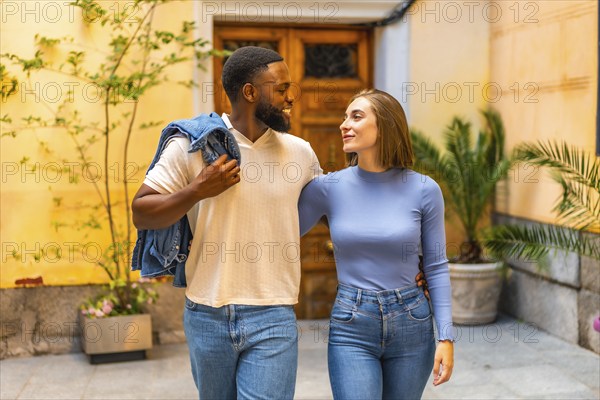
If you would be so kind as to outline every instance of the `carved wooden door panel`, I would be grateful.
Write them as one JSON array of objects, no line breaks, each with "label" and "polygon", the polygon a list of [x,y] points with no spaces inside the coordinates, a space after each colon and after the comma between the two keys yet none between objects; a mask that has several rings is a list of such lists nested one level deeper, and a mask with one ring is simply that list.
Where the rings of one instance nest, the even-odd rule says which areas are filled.
[{"label": "carved wooden door panel", "polygon": [[[314,149],[325,172],[335,171],[344,167],[345,161],[339,128],[348,100],[357,92],[372,85],[371,30],[352,28],[289,27],[269,26],[243,27],[236,25],[215,25],[214,48],[233,50],[244,45],[253,45],[271,48],[281,53],[289,67],[296,97],[292,113],[292,128],[290,132],[308,141]],[[302,278],[299,303],[296,308],[298,318],[327,318],[335,296],[337,282],[333,257],[333,249],[326,226],[320,223],[313,230],[303,237],[301,242]],[[215,59],[214,71],[217,88],[215,99],[215,110],[220,113],[230,111],[230,105],[222,88],[220,76],[222,71],[223,59]]]}]

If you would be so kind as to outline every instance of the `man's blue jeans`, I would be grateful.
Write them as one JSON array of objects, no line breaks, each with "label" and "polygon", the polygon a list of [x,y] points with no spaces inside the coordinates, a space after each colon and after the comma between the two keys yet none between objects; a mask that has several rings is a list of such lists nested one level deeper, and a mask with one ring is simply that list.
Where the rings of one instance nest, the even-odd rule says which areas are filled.
[{"label": "man's blue jeans", "polygon": [[432,369],[435,351],[435,344],[431,310],[428,302],[421,289],[415,286],[393,290],[377,291],[363,290],[340,284],[331,315],[328,350],[329,373],[334,399],[420,399]]},{"label": "man's blue jeans", "polygon": [[201,400],[250,399],[293,399],[295,387],[298,351],[298,334],[293,306],[265,306],[231,305],[215,308],[195,303],[186,298],[184,314],[184,327],[189,349],[193,375]]}]

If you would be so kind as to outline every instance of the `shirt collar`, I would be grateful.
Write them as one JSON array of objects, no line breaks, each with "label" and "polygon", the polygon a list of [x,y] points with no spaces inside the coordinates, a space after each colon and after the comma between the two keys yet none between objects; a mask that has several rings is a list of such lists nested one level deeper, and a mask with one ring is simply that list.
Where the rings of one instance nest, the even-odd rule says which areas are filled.
[{"label": "shirt collar", "polygon": [[233,125],[231,123],[227,114],[225,113],[224,112],[221,116],[221,117],[227,128],[228,129],[230,130],[233,129]]},{"label": "shirt collar", "polygon": [[269,137],[273,136],[273,129],[269,128],[267,130],[261,137],[254,142],[251,141],[244,135],[236,129],[233,126],[227,114],[223,113],[221,117],[226,126],[234,135],[238,140],[238,144],[240,141],[245,141],[251,145],[255,145],[262,142],[267,141]]}]

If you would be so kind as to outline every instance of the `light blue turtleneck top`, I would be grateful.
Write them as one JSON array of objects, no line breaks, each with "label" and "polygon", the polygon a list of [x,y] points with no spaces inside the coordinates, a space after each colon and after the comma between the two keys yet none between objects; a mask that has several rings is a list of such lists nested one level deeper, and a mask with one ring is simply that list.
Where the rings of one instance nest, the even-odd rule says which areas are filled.
[{"label": "light blue turtleneck top", "polygon": [[438,184],[430,178],[408,169],[394,168],[379,173],[369,172],[356,166],[317,177],[304,188],[299,201],[300,228],[302,236],[315,225],[322,216],[327,216],[334,249],[338,282],[366,290],[384,290],[401,288],[415,283],[415,277],[419,271],[419,254],[423,255],[424,272],[428,285],[438,332],[438,340],[453,339],[451,312],[451,289],[446,254],[444,219],[444,201]]}]

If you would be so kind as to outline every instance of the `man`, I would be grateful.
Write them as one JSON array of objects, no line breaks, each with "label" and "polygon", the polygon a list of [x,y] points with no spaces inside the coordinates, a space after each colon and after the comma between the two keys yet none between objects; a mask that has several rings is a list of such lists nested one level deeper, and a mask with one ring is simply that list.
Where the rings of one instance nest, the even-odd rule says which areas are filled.
[{"label": "man", "polygon": [[190,140],[183,136],[170,139],[156,164],[148,173],[132,204],[134,223],[138,229],[160,229],[173,225],[186,214],[194,237],[185,266],[185,277],[187,282],[184,327],[189,347],[194,379],[201,399],[293,399],[297,365],[297,331],[293,306],[297,301],[300,277],[299,229],[297,203],[301,190],[320,170],[316,155],[306,141],[285,133],[290,127],[290,111],[294,101],[290,92],[291,81],[289,71],[281,56],[273,51],[256,47],[243,47],[234,52],[224,65],[222,78],[224,87],[232,105],[232,113],[221,117],[239,145],[242,164],[223,155],[211,165],[206,165],[200,152],[189,153]]}]

